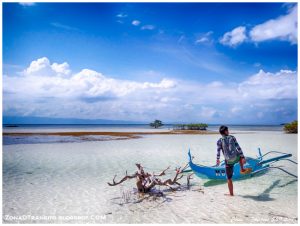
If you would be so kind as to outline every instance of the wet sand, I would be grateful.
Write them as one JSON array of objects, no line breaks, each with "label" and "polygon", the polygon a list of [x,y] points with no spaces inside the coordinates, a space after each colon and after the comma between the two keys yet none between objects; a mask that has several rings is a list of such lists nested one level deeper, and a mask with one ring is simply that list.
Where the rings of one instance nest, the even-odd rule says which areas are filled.
[{"label": "wet sand", "polygon": [[120,137],[124,137],[129,139],[132,138],[138,138],[144,135],[176,135],[176,134],[180,135],[184,134],[191,135],[201,135],[218,134],[218,133],[213,131],[199,130],[171,130],[169,131],[145,132],[120,132],[98,131],[88,131],[66,132],[5,132],[4,131],[3,136],[77,136],[105,136]]}]

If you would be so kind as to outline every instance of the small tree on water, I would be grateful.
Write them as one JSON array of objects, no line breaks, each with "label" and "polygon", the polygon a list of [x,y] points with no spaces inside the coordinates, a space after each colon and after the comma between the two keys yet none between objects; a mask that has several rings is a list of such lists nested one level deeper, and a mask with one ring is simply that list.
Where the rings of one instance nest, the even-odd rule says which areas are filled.
[{"label": "small tree on water", "polygon": [[159,127],[163,126],[163,124],[161,120],[155,120],[155,121],[150,123],[150,126],[155,128],[159,128]]}]

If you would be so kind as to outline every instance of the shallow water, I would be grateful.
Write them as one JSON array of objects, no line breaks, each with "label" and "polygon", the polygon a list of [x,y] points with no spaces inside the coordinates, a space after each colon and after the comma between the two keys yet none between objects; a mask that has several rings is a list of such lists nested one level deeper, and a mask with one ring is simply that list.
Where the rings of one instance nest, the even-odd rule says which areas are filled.
[{"label": "shallow water", "polygon": [[28,135],[24,136],[16,135],[4,135],[3,138],[3,145],[22,144],[28,144],[49,143],[74,143],[94,141],[103,141],[112,140],[127,139],[127,137],[118,136],[96,135],[71,136],[51,135]]},{"label": "shallow water", "polygon": [[[192,189],[174,192],[165,192],[166,196],[155,200],[150,198],[138,203],[133,203],[143,198],[134,193],[134,181],[125,182],[122,186],[109,187],[106,182],[111,181],[116,173],[118,181],[126,172],[136,172],[135,163],[139,162],[150,171],[161,170],[170,165],[173,170],[177,166],[183,166],[187,161],[187,151],[189,147],[195,158],[195,162],[210,165],[215,163],[215,152],[218,135],[149,135],[140,139],[105,141],[92,141],[81,143],[16,144],[3,146],[3,214],[4,222],[41,223],[51,222],[56,223],[76,222],[89,223],[205,223],[256,223],[277,222],[297,223],[297,185],[297,181],[278,170],[273,170],[262,176],[234,182],[235,192],[235,197],[223,196],[227,191],[227,185],[223,184],[207,187],[202,186],[207,181],[194,177]],[[253,157],[257,156],[257,147],[261,148],[263,152],[273,150],[293,153],[292,159],[297,161],[297,135],[274,132],[263,132],[265,133],[239,134],[235,135],[244,151],[245,155]],[[287,170],[297,173],[297,166],[286,161],[282,161],[275,165],[284,165]],[[171,170],[167,177],[172,177],[175,172]],[[24,215],[28,216],[21,220],[16,217]],[[43,216],[49,219],[36,219]]]},{"label": "shallow water", "polygon": [[[125,132],[147,132],[168,131],[173,129],[173,125],[167,124],[159,128],[155,129],[146,124],[127,124],[121,125],[116,124],[98,125],[62,125],[58,124],[48,125],[35,125],[26,124],[24,125],[19,125],[16,127],[8,127],[4,126],[3,129],[4,132],[70,132],[89,131]],[[283,131],[283,125],[230,125],[229,127],[232,132],[240,131],[247,132],[272,131]],[[207,129],[211,131],[218,131],[220,125],[208,125]]]},{"label": "shallow water", "polygon": [[93,131],[110,132],[148,132],[167,131],[173,128],[173,126],[171,125],[165,125],[156,129],[149,126],[150,125],[142,124],[130,124],[120,125],[116,124],[98,125],[97,124],[93,125],[62,125],[58,124],[50,125],[36,125],[32,124],[34,125],[19,125],[16,127],[3,127],[3,131],[6,132],[46,132],[44,133],[51,132],[89,132]]}]

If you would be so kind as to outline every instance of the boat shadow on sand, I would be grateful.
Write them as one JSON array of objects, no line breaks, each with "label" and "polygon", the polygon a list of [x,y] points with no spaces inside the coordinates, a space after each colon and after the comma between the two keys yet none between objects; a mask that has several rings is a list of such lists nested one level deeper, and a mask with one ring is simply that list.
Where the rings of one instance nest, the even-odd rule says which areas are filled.
[{"label": "boat shadow on sand", "polygon": [[240,197],[251,199],[257,201],[271,201],[275,200],[274,198],[270,197],[270,194],[273,189],[277,187],[280,188],[287,186],[296,182],[298,181],[294,179],[294,180],[288,182],[282,185],[279,185],[281,180],[277,180],[275,181],[266,189],[260,194],[255,196],[253,195],[246,195]]},{"label": "boat shadow on sand", "polygon": [[241,196],[241,197],[254,200],[257,201],[272,201],[275,199],[271,197],[270,198],[270,193],[276,186],[277,188],[280,182],[280,180],[277,180],[275,181],[266,189],[260,194],[255,196],[256,195],[247,195]]},{"label": "boat shadow on sand", "polygon": [[[295,179],[294,179],[284,184],[279,185],[281,180],[272,181],[274,182],[260,194],[258,195],[248,195],[240,196],[247,199],[251,199],[257,201],[271,201],[275,200],[274,198],[270,197],[270,194],[273,189],[277,187],[280,188],[282,188],[295,183],[299,180]],[[204,187],[208,187],[215,186],[223,184],[227,184],[227,180],[209,180],[203,184]],[[267,171],[263,172],[262,172],[257,175],[256,176],[256,177],[264,175]],[[244,179],[240,179],[237,181],[242,181],[249,178],[243,178]],[[250,176],[250,180],[251,178]]]}]

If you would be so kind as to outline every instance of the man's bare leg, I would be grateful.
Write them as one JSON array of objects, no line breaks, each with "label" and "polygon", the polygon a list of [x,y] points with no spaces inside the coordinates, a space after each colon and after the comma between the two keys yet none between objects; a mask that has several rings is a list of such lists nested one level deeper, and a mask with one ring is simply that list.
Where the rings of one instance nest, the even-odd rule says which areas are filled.
[{"label": "man's bare leg", "polygon": [[241,170],[240,169],[241,174],[248,174],[252,172],[252,169],[250,168],[245,168],[244,169],[245,159],[241,158],[239,161],[240,166]]},{"label": "man's bare leg", "polygon": [[239,161],[241,172],[245,172],[243,159],[241,157]]},{"label": "man's bare leg", "polygon": [[226,195],[232,196],[234,195],[233,192],[233,184],[232,179],[228,179],[227,182],[228,184],[229,194]]}]

